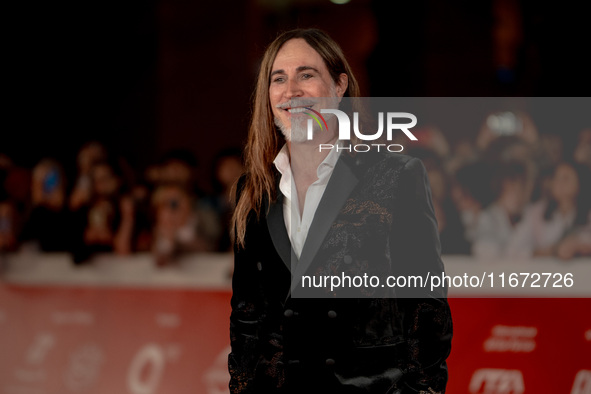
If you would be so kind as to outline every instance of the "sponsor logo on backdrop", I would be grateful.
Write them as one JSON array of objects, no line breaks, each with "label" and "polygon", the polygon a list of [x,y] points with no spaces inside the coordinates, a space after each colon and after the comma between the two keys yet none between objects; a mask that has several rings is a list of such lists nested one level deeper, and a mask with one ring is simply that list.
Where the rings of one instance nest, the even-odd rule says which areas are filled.
[{"label": "sponsor logo on backdrop", "polygon": [[45,366],[45,362],[49,354],[55,345],[55,338],[51,333],[45,332],[40,332],[35,336],[33,340],[24,352],[24,357],[25,365],[17,364],[13,370],[13,376],[18,383],[11,388],[15,391],[26,392],[28,385],[37,384],[46,380],[47,376],[47,372]]},{"label": "sponsor logo on backdrop", "polygon": [[522,372],[519,370],[485,368],[483,369],[476,370],[473,375],[469,385],[469,392],[472,394],[519,394],[524,393],[525,389]]},{"label": "sponsor logo on backdrop", "polygon": [[94,386],[96,381],[98,381],[104,360],[104,356],[103,352],[99,346],[95,344],[90,343],[81,346],[77,348],[70,354],[68,366],[64,376],[65,385],[72,393],[85,393]]},{"label": "sponsor logo on backdrop", "polygon": [[522,352],[526,353],[531,352],[536,349],[536,343],[535,339],[537,334],[537,327],[515,326],[495,325],[491,330],[491,336],[485,340],[483,347],[486,352]]},{"label": "sponsor logo on backdrop", "polygon": [[43,363],[49,352],[54,346],[56,341],[54,335],[50,333],[46,332],[40,332],[35,338],[33,342],[29,347],[26,352],[25,358],[28,363],[34,365],[38,365]]},{"label": "sponsor logo on backdrop", "polygon": [[164,346],[154,343],[149,343],[140,348],[133,358],[127,373],[127,385],[128,389],[131,394],[156,394],[167,364],[178,360],[182,351],[181,346],[177,344],[173,344]]},{"label": "sponsor logo on backdrop", "polygon": [[56,311],[51,313],[51,319],[54,324],[59,325],[74,325],[89,326],[94,325],[95,321],[95,317],[93,313],[89,311],[77,310],[72,311]]},{"label": "sponsor logo on backdrop", "polygon": [[203,376],[208,391],[204,394],[228,394],[228,382],[230,378],[228,370],[228,356],[231,351],[231,347],[227,346],[221,351]]},{"label": "sponsor logo on backdrop", "polygon": [[156,313],[155,320],[157,325],[162,328],[178,328],[181,324],[181,319],[178,314],[170,313]]},{"label": "sponsor logo on backdrop", "polygon": [[591,394],[591,370],[580,370],[576,375],[572,389],[570,394]]}]

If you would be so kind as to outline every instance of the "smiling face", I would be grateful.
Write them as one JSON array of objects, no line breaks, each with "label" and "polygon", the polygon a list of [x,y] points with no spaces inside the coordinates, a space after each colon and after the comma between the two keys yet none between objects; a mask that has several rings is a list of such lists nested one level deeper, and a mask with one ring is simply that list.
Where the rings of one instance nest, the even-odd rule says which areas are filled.
[{"label": "smiling face", "polygon": [[301,142],[307,140],[305,122],[308,118],[304,113],[306,107],[315,107],[320,110],[316,100],[306,100],[306,98],[327,97],[333,97],[342,98],[347,86],[347,75],[343,73],[339,75],[339,80],[335,84],[324,61],[318,52],[311,47],[304,39],[298,38],[287,41],[278,52],[273,64],[270,78],[269,93],[269,98],[276,124],[281,130],[287,141]]}]

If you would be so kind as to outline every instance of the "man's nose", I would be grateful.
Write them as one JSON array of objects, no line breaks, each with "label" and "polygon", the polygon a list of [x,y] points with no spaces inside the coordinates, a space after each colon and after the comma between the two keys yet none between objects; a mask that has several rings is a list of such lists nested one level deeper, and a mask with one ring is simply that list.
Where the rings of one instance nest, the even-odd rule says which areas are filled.
[{"label": "man's nose", "polygon": [[298,79],[290,78],[287,83],[287,88],[286,93],[287,97],[299,97],[303,95],[303,92],[299,83],[297,80]]}]

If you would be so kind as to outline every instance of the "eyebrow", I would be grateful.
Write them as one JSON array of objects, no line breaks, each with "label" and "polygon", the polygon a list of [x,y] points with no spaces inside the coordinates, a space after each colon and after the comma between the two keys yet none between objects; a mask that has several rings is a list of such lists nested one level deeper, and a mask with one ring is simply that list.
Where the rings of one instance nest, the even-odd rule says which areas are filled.
[{"label": "eyebrow", "polygon": [[[312,70],[318,73],[320,72],[314,67],[310,66],[300,66],[296,68],[296,72],[300,72],[308,70]],[[285,71],[282,69],[278,70],[276,70],[271,73],[271,77],[277,74],[285,74]]]}]

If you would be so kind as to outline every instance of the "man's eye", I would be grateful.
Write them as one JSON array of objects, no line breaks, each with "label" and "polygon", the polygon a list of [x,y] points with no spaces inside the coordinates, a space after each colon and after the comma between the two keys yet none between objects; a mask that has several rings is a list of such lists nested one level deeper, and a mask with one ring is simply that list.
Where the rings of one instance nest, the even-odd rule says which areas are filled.
[{"label": "man's eye", "polygon": [[278,77],[274,79],[273,80],[272,82],[276,83],[280,83],[284,82],[284,78],[282,77]]},{"label": "man's eye", "polygon": [[310,74],[306,73],[307,74],[302,74],[302,79],[308,79],[314,77]]}]

